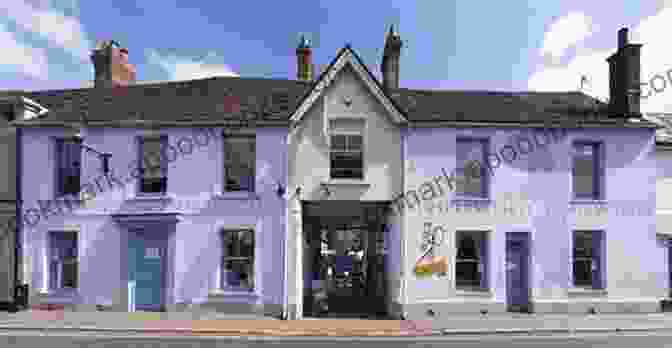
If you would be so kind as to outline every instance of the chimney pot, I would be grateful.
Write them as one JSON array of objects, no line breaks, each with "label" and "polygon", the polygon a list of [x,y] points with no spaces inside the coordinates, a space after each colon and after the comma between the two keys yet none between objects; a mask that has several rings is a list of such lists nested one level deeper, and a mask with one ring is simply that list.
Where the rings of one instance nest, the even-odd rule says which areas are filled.
[{"label": "chimney pot", "polygon": [[403,42],[392,24],[386,38],[381,65],[382,81],[383,88],[386,90],[395,89],[399,87],[399,70],[401,49],[403,45]]},{"label": "chimney pot", "polygon": [[623,48],[629,43],[628,40],[628,28],[623,28],[618,31],[618,47],[619,49]]},{"label": "chimney pot", "polygon": [[312,59],[312,51],[311,47],[310,42],[303,34],[300,39],[299,43],[296,49],[297,63],[297,79],[301,81],[312,81],[313,70]]}]

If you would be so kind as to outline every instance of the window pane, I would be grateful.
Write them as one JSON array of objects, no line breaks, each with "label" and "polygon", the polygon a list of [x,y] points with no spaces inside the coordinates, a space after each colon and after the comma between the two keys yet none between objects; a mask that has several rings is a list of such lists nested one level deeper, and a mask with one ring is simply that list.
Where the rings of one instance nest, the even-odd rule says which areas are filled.
[{"label": "window pane", "polygon": [[253,264],[251,260],[239,260],[233,259],[224,261],[224,269],[222,279],[224,288],[231,287],[249,289],[253,289],[253,282],[254,278],[253,273]]},{"label": "window pane", "polygon": [[575,232],[574,247],[574,258],[588,258],[592,257],[592,234],[588,232]]},{"label": "window pane", "polygon": [[331,170],[331,178],[363,178],[363,160],[361,152],[332,152],[330,164]]},{"label": "window pane", "polygon": [[62,288],[77,288],[77,280],[78,264],[76,259],[67,259],[63,261],[62,282]]},{"label": "window pane", "polygon": [[362,149],[363,143],[363,139],[361,135],[349,135],[348,138],[348,150],[353,151],[361,151]]},{"label": "window pane", "polygon": [[78,262],[77,257],[78,253],[77,244],[77,232],[49,232],[51,258],[49,266],[49,285],[53,288],[76,288],[78,280]]},{"label": "window pane", "polygon": [[592,197],[594,193],[594,164],[592,159],[586,158],[575,158],[574,162],[573,179],[575,196],[582,197]]},{"label": "window pane", "polygon": [[594,255],[593,242],[595,236],[592,231],[574,231],[573,259],[573,270],[574,286],[586,286],[593,287],[593,282],[592,265],[597,260],[593,259],[598,255]]},{"label": "window pane", "polygon": [[456,190],[458,195],[463,195],[473,197],[485,197],[486,193],[486,182],[483,174],[485,169],[480,165],[484,160],[484,152],[487,145],[486,141],[478,139],[457,138],[456,161]]},{"label": "window pane", "polygon": [[165,177],[160,177],[156,178],[141,178],[141,192],[146,193],[162,193],[166,192],[166,188],[167,180]]},{"label": "window pane", "polygon": [[575,197],[584,198],[597,199],[598,191],[598,183],[599,173],[597,172],[598,154],[598,146],[594,144],[574,144],[573,167],[572,173],[573,175],[573,188]]},{"label": "window pane", "polygon": [[331,138],[331,149],[333,150],[337,150],[344,151],[346,148],[346,137],[343,135],[332,135]]},{"label": "window pane", "polygon": [[81,147],[76,142],[67,140],[60,140],[57,142],[58,180],[58,194],[60,195],[77,194],[80,190],[81,160]]},{"label": "window pane", "polygon": [[480,275],[478,271],[478,262],[470,261],[459,261],[459,259],[456,263],[456,285],[459,287],[480,287]]},{"label": "window pane", "polygon": [[580,260],[575,260],[573,265],[573,269],[574,281],[575,286],[592,286],[591,269],[591,260],[582,259]]},{"label": "window pane", "polygon": [[162,169],[162,158],[161,151],[162,139],[153,137],[151,138],[143,138],[141,145],[142,150],[141,167],[143,170],[143,177],[153,179],[164,177],[164,173]]},{"label": "window pane", "polygon": [[249,289],[253,289],[254,241],[254,231],[243,230],[241,231],[227,231],[223,232],[223,236],[222,281],[222,287],[241,287]]},{"label": "window pane", "polygon": [[480,264],[486,260],[481,257],[482,252],[481,247],[485,240],[485,232],[472,232],[458,231],[456,234],[457,243],[456,268],[456,284],[458,287],[479,288],[486,283],[484,281],[484,272],[486,267],[479,267]]}]

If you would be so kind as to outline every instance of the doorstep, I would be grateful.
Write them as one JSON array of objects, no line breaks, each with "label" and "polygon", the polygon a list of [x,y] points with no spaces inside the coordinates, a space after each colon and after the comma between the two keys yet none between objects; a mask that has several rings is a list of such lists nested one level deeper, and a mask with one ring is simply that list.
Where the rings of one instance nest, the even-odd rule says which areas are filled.
[{"label": "doorstep", "polygon": [[672,312],[672,299],[666,299],[661,301],[661,311],[664,312]]}]

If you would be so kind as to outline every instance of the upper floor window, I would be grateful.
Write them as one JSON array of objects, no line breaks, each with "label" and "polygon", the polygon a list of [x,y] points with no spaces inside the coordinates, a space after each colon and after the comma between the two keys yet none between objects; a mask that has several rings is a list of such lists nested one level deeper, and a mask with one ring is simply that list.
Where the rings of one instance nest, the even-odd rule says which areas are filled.
[{"label": "upper floor window", "polygon": [[76,289],[78,286],[78,249],[77,232],[67,231],[50,231],[49,236],[49,289]]},{"label": "upper floor window", "polygon": [[226,230],[222,232],[222,250],[221,271],[221,289],[252,291],[254,288],[254,253],[255,243],[253,230]]},{"label": "upper floor window", "polygon": [[604,235],[603,231],[574,231],[573,236],[573,283],[575,287],[584,287],[598,289],[605,289],[605,275],[604,262],[605,256],[604,239]]},{"label": "upper floor window", "polygon": [[603,174],[601,165],[603,160],[602,155],[602,146],[598,143],[578,142],[574,143],[572,180],[573,186],[574,198],[581,199],[586,199],[597,200],[603,197],[602,182]]},{"label": "upper floor window", "polygon": [[73,139],[59,139],[56,141],[57,175],[57,195],[65,195],[78,194],[80,190],[81,162],[82,153],[80,145]]},{"label": "upper floor window", "polygon": [[141,157],[139,161],[141,175],[139,185],[139,191],[142,193],[165,193],[167,185],[167,163],[166,156],[162,153],[162,149],[167,145],[168,136],[153,136],[151,137],[142,137],[139,139],[140,147],[139,153]]},{"label": "upper floor window", "polygon": [[256,162],[256,137],[252,134],[224,134],[224,191],[228,192],[233,191],[242,191],[255,192]]},{"label": "upper floor window", "polygon": [[363,137],[359,134],[330,134],[330,178],[363,179]]},{"label": "upper floor window", "polygon": [[486,153],[488,145],[488,139],[458,138],[456,146],[456,167],[455,171],[456,181],[456,194],[459,196],[481,198],[487,198],[488,194],[488,183],[485,162],[486,164]]}]

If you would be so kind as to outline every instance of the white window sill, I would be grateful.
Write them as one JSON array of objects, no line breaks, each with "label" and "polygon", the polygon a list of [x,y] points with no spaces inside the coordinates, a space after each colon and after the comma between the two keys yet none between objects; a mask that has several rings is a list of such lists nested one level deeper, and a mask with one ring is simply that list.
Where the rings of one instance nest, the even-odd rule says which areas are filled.
[{"label": "white window sill", "polygon": [[136,193],[135,195],[125,200],[130,201],[136,201],[140,202],[145,201],[161,201],[174,200],[175,198],[173,194],[167,193]]},{"label": "white window sill", "polygon": [[586,288],[575,287],[567,289],[567,294],[573,296],[606,296],[607,294],[607,290],[605,289],[598,289]]},{"label": "white window sill", "polygon": [[453,203],[477,203],[488,204],[492,203],[492,199],[488,198],[478,197],[458,196],[457,196],[451,199],[452,204]]},{"label": "white window sill", "polygon": [[40,289],[38,292],[39,295],[58,297],[63,297],[67,298],[71,297],[75,297],[79,296],[79,292],[78,289]]},{"label": "white window sill", "polygon": [[489,298],[493,296],[493,292],[489,289],[475,290],[477,289],[469,290],[462,289],[458,289],[457,288],[456,293],[457,296],[470,297]]},{"label": "white window sill", "polygon": [[232,191],[230,192],[223,192],[214,194],[212,198],[219,200],[259,200],[260,196],[256,192],[242,191]]},{"label": "white window sill", "polygon": [[262,295],[254,291],[239,291],[227,289],[211,289],[208,293],[209,296],[214,297],[229,297],[248,298],[253,299],[258,298]]},{"label": "white window sill", "polygon": [[367,187],[371,185],[371,184],[367,182],[363,179],[326,179],[328,180],[324,180],[320,183],[323,185],[332,186],[363,186]]},{"label": "white window sill", "polygon": [[607,200],[600,199],[596,200],[590,199],[575,199],[577,198],[573,199],[570,202],[571,205],[588,204],[594,204],[605,205],[607,204]]}]

